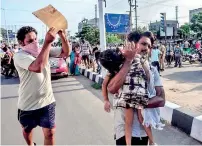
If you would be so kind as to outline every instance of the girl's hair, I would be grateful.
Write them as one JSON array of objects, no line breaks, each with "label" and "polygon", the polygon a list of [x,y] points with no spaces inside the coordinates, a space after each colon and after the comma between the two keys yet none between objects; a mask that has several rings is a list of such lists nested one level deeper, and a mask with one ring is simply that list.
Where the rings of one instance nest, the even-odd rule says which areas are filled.
[{"label": "girl's hair", "polygon": [[72,45],[72,51],[74,51],[75,53],[75,49],[80,47],[80,44],[76,42],[73,42]]}]

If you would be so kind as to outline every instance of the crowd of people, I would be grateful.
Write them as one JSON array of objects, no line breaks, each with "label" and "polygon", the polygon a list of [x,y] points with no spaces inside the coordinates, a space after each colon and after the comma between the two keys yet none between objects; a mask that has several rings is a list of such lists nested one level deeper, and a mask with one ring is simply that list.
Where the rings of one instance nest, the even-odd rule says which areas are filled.
[{"label": "crowd of people", "polygon": [[15,44],[11,46],[9,46],[5,43],[4,42],[1,46],[1,51],[0,49],[1,55],[1,74],[3,74],[4,75],[6,79],[13,77],[13,76],[16,77],[15,73],[14,75],[15,71],[15,68],[13,60],[14,53],[15,55],[19,50],[18,46],[19,45]]},{"label": "crowd of people", "polygon": [[[181,62],[182,48],[180,43],[173,46],[170,44],[166,45],[157,41],[151,32],[146,32],[142,33],[136,32],[131,32],[128,36],[125,44],[117,47],[116,49],[108,49],[102,52],[96,47],[92,48],[88,41],[83,38],[78,42],[72,42],[72,51],[68,40],[63,29],[57,32],[55,28],[52,28],[47,32],[43,46],[40,48],[37,41],[37,32],[33,27],[27,26],[19,29],[17,36],[19,46],[15,45],[11,48],[5,45],[2,45],[3,52],[8,55],[8,64],[12,62],[19,75],[20,80],[18,104],[18,120],[22,126],[24,139],[28,145],[36,145],[33,140],[32,136],[34,128],[38,126],[42,127],[44,135],[44,145],[55,145],[55,131],[56,127],[55,120],[55,108],[56,104],[51,83],[51,75],[50,66],[48,61],[51,48],[57,34],[60,38],[62,43],[62,50],[59,56],[66,58],[70,57],[70,73],[73,75],[79,75],[79,67],[82,63],[86,68],[92,68],[100,74],[101,64],[108,72],[104,79],[102,86],[102,92],[104,99],[104,107],[105,111],[110,112],[111,107],[109,101],[108,92],[114,94],[113,102],[114,112],[114,120],[116,145],[156,145],[153,136],[151,128],[162,130],[165,125],[161,123],[160,116],[160,111],[159,107],[165,106],[165,93],[159,73],[165,69],[165,59],[169,66],[174,54],[175,63],[175,67],[181,67]],[[186,41],[184,48],[188,47]],[[97,64],[97,71],[94,65]],[[199,44],[195,45],[199,48]]]}]

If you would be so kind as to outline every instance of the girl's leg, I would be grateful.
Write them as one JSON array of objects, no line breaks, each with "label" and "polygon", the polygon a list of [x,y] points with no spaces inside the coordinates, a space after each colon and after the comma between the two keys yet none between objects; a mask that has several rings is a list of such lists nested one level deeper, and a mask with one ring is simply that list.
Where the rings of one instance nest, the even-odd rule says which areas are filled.
[{"label": "girl's leg", "polygon": [[[144,124],[143,126],[145,131],[149,138],[149,143],[150,145],[154,144],[154,142],[151,128],[150,126],[148,127],[147,128]],[[141,109],[138,109],[138,119],[141,124],[142,124],[144,119],[143,118],[141,111]]]},{"label": "girl's leg", "polygon": [[132,126],[133,122],[134,112],[132,108],[127,108],[129,109],[125,109],[125,133],[126,143],[127,145],[131,145],[132,133]]}]

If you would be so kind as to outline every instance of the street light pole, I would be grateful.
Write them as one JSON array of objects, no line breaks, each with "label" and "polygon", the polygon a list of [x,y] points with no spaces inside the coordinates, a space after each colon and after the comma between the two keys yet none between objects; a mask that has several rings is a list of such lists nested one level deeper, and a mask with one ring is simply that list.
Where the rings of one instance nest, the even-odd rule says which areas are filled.
[{"label": "street light pole", "polygon": [[[106,39],[105,30],[105,26],[104,11],[104,3],[103,5],[104,0],[98,0],[99,16],[99,21],[100,37],[100,45],[101,51],[107,50],[106,49]],[[101,70],[101,75],[104,77],[106,73],[105,69],[103,67]]]},{"label": "street light pole", "polygon": [[7,37],[7,42],[9,45],[9,38],[7,26],[6,19],[5,9],[2,8],[2,9],[4,12],[5,25],[6,29]]}]

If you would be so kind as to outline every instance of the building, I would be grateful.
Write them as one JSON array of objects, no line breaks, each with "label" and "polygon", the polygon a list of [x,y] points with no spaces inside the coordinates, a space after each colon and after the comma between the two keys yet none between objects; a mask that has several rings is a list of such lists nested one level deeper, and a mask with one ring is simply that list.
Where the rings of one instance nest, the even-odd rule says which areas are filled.
[{"label": "building", "polygon": [[[175,20],[166,20],[167,28],[167,36],[177,36],[177,34],[178,22]],[[149,28],[150,31],[155,32],[157,33],[160,29],[160,21],[157,21],[153,23],[150,23]]]},{"label": "building", "polygon": [[85,19],[81,21],[78,25],[78,32],[81,32],[83,27],[83,21],[86,21],[87,24],[91,26],[93,26],[99,28],[99,18],[95,18],[88,20],[89,19]]},{"label": "building", "polygon": [[200,13],[198,12],[202,12],[202,8],[197,8],[199,9],[189,10],[189,22],[191,22],[191,20],[194,15]]}]

